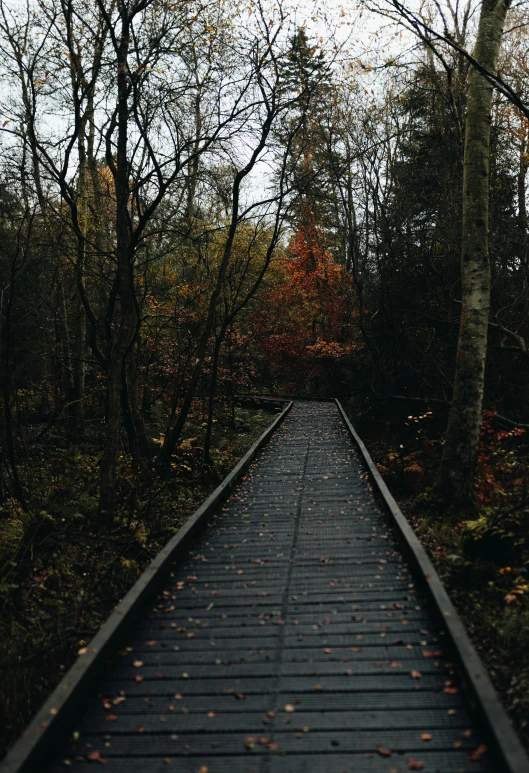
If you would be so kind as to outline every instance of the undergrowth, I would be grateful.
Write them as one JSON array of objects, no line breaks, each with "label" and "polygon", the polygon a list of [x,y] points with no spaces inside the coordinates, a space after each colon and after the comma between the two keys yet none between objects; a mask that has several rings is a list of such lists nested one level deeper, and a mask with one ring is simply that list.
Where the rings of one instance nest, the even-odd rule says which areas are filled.
[{"label": "undergrowth", "polygon": [[96,432],[86,432],[82,439],[59,429],[47,435],[45,444],[31,443],[31,432],[36,438],[42,429],[37,425],[27,430],[29,452],[19,471],[29,483],[31,513],[25,512],[15,500],[5,499],[0,505],[0,715],[4,718],[0,730],[0,760],[56,684],[140,573],[272,421],[271,413],[249,409],[222,412],[217,416],[211,452],[212,464],[205,466],[202,461],[204,416],[198,407],[189,419],[186,435],[173,457],[170,475],[162,476],[142,471],[129,453],[120,456],[117,514],[113,522],[101,523],[97,518],[100,453],[95,450],[101,446]]}]

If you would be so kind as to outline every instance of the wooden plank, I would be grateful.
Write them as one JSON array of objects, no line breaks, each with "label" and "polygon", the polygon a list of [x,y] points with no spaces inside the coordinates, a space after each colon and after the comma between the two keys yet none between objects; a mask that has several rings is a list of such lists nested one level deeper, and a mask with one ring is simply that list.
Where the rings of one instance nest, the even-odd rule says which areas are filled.
[{"label": "wooden plank", "polygon": [[[454,741],[468,741],[468,748],[476,748],[476,739],[471,736],[461,736],[462,731],[468,728],[469,718],[462,713],[454,717],[448,716],[446,711],[412,711],[406,709],[398,712],[334,711],[314,712],[298,711],[289,721],[288,732],[302,732],[304,727],[309,727],[311,732],[341,732],[356,733],[360,731],[377,732],[380,743],[382,731],[393,732],[392,749],[407,747],[410,751],[413,743],[421,748],[426,748],[420,737],[423,733],[428,732],[440,742],[442,736],[435,731],[442,730],[451,732],[448,748],[453,748]],[[94,717],[84,725],[84,739],[103,735],[113,737],[136,734],[138,726],[142,727],[140,743],[150,734],[167,733],[203,733],[197,727],[204,727],[207,733],[256,733],[260,735],[268,731],[262,723],[264,712],[252,712],[226,713],[208,711],[215,716],[209,717],[203,706],[197,723],[197,716],[167,711],[167,707],[158,715],[150,714],[145,717],[141,714],[121,714],[119,720],[109,728],[109,723],[105,721],[103,712],[99,720]],[[274,732],[279,732],[276,726]]]},{"label": "wooden plank", "polygon": [[[117,758],[112,759],[112,770],[121,773],[167,773],[172,769],[180,773],[199,773],[204,769],[214,773],[220,770],[232,773],[306,773],[388,773],[397,769],[401,773],[410,771],[405,762],[410,756],[393,755],[386,759],[375,752],[364,752],[356,755],[339,753],[313,754],[286,754],[279,750],[273,753],[254,756],[245,753],[240,756],[223,757],[203,748],[200,754],[189,752],[187,756],[170,757],[167,751],[163,756],[134,758],[130,757]],[[456,751],[442,755],[435,751],[422,753],[421,758],[424,762],[424,772],[433,771],[445,773],[483,773],[488,770],[486,763],[470,761],[467,751]],[[75,762],[75,773],[94,773],[94,763],[84,762]],[[63,773],[67,768],[57,766],[52,772]],[[111,766],[107,763],[105,771]]]},{"label": "wooden plank", "polygon": [[[361,714],[369,717],[372,712],[383,711],[391,723],[394,712],[416,712],[420,715],[426,711],[431,711],[431,694],[425,691],[408,693],[390,692],[373,692],[357,693],[353,702],[348,694],[314,692],[305,694],[303,704],[303,712],[328,713],[333,716],[354,710],[354,714]],[[230,714],[253,713],[261,715],[273,705],[263,704],[261,695],[247,695],[243,704],[235,699],[228,700],[225,695],[208,696],[208,708],[222,715]],[[132,714],[144,716],[146,704],[156,716],[177,709],[173,693],[166,696],[157,696],[146,699],[140,696],[128,696],[125,701],[120,703],[120,717]],[[441,693],[436,696],[436,711],[440,711],[447,716],[460,717],[463,725],[468,726],[469,720],[461,697]],[[103,685],[104,692],[97,697],[90,697],[87,703],[87,728],[96,719],[104,708],[103,700],[119,697],[118,692],[107,689],[108,685]],[[184,702],[188,712],[185,716],[204,713],[204,701],[202,696],[191,696],[187,695]],[[296,696],[287,692],[281,694],[285,704],[292,703]],[[449,715],[447,710],[454,710],[455,714]],[[275,698],[275,692],[269,696]],[[237,717],[232,721],[237,722]]]},{"label": "wooden plank", "polygon": [[[477,738],[472,732],[468,735],[460,727],[448,728],[427,725],[426,721],[423,726],[412,730],[401,728],[394,729],[381,727],[371,730],[330,729],[322,732],[309,726],[308,732],[303,732],[304,725],[292,722],[289,726],[275,726],[271,729],[263,727],[261,723],[254,721],[236,729],[233,725],[230,732],[209,730],[209,718],[205,712],[199,729],[195,724],[195,732],[180,731],[172,717],[167,716],[163,722],[157,717],[157,726],[141,724],[141,732],[137,731],[138,722],[131,723],[128,731],[114,735],[114,728],[108,732],[105,745],[101,734],[85,734],[84,738],[91,748],[99,748],[110,758],[127,756],[133,758],[161,755],[168,752],[182,756],[187,752],[202,753],[205,748],[216,748],[219,755],[233,757],[244,755],[249,758],[247,736],[256,737],[251,752],[252,757],[262,754],[268,756],[270,752],[266,745],[258,743],[258,737],[263,736],[278,743],[279,751],[289,755],[303,749],[304,754],[339,751],[353,755],[363,753],[376,753],[379,747],[391,750],[397,759],[402,753],[418,758],[423,752],[451,754],[454,750],[454,743],[461,743],[460,748],[468,753],[477,747]],[[65,757],[79,757],[77,743],[65,748]],[[431,736],[432,741],[426,742],[420,738],[424,734]]]}]

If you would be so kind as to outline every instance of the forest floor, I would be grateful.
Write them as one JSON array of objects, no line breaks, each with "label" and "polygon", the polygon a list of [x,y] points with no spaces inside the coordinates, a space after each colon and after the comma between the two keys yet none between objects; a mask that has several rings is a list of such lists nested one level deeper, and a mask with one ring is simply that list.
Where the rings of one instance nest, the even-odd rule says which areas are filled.
[{"label": "forest floor", "polygon": [[462,513],[440,512],[433,490],[442,449],[439,417],[428,409],[421,413],[402,415],[395,413],[390,420],[366,421],[357,424],[357,429],[390,489],[430,555],[481,657],[525,747],[529,752],[529,528],[529,434],[521,430],[503,429],[495,423],[493,413],[486,415],[481,441],[476,508]]},{"label": "forest floor", "polygon": [[[43,428],[37,424],[24,430],[28,449],[27,463],[20,466],[21,477],[29,483],[30,517],[12,500],[0,501],[0,717],[0,760],[75,659],[79,649],[84,647],[146,566],[275,418],[269,411],[237,408],[218,413],[212,443],[212,464],[204,467],[202,460],[204,418],[200,407],[189,418],[184,438],[173,458],[171,474],[166,480],[150,475],[137,485],[141,475],[130,456],[123,454],[120,460],[118,510],[115,522],[104,524],[96,521],[101,438],[88,432],[82,440],[62,428],[47,433],[45,444],[34,442]],[[25,542],[24,552],[20,551],[21,540]]]}]

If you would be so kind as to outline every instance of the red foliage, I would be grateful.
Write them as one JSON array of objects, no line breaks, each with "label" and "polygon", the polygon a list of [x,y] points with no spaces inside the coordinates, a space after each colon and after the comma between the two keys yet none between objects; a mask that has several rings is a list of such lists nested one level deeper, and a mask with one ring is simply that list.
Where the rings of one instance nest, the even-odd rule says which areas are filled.
[{"label": "red foliage", "polygon": [[478,484],[476,490],[476,497],[482,505],[491,504],[494,493],[502,492],[502,484],[497,477],[498,464],[493,468],[491,457],[497,449],[499,443],[507,438],[516,437],[525,433],[525,429],[514,428],[510,430],[498,430],[494,425],[495,410],[486,410],[483,415],[483,422],[480,441],[480,449],[478,457]]},{"label": "red foliage", "polygon": [[352,326],[355,315],[353,286],[350,277],[322,246],[322,235],[311,214],[305,214],[294,234],[285,257],[281,262],[281,279],[264,297],[254,317],[256,344],[276,387],[292,391],[316,394],[334,394],[341,364],[347,360],[356,348]]}]

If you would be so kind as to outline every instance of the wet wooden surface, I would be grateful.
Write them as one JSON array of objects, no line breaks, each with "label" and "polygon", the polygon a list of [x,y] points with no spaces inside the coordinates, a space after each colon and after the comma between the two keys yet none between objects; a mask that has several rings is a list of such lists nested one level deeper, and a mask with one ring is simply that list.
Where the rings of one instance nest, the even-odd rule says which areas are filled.
[{"label": "wet wooden surface", "polygon": [[221,507],[131,638],[128,649],[93,691],[77,730],[46,771],[94,771],[94,764],[105,764],[105,773],[154,773],[173,770],[182,773],[400,773],[411,770],[457,773],[493,771],[463,704],[460,688],[442,651],[433,624],[380,507],[375,500],[335,403],[298,402],[226,504]]}]

